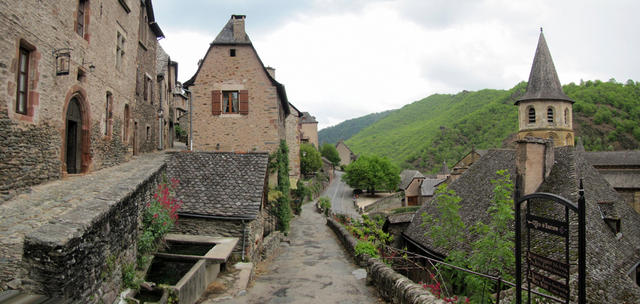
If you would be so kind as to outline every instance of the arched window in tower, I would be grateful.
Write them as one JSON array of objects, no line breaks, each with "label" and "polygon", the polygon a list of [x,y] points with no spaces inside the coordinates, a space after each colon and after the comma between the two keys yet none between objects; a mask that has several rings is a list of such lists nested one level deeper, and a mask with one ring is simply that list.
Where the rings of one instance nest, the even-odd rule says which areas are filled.
[{"label": "arched window in tower", "polygon": [[569,123],[569,110],[567,109],[565,109],[564,114],[564,121],[565,125],[568,125]]},{"label": "arched window in tower", "polygon": [[533,107],[529,107],[528,112],[528,122],[530,123],[534,123],[536,122],[536,118],[535,109]]},{"label": "arched window in tower", "polygon": [[549,107],[547,110],[547,119],[548,123],[553,123],[554,121],[554,111],[552,107]]}]

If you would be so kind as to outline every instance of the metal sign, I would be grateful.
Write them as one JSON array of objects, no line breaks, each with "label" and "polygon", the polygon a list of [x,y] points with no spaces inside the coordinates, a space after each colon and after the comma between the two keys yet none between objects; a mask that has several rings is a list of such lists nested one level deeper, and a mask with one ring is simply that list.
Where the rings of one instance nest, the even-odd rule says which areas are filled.
[{"label": "metal sign", "polygon": [[[578,213],[578,304],[586,303],[586,285],[585,212],[585,204],[583,184],[581,179],[580,184],[578,206],[564,198],[554,194],[546,193],[534,193],[519,198],[520,180],[519,176],[516,180],[516,195],[514,201],[515,212],[516,244],[515,248],[516,262],[516,303],[522,304],[522,235],[521,231],[523,226],[521,212],[522,203],[526,202],[525,226],[527,230],[526,249],[526,273],[528,292],[527,303],[531,303],[531,283],[561,298],[565,303],[569,303],[570,297],[570,289],[569,280],[570,276],[569,249],[570,234],[569,225],[569,210]],[[531,247],[532,230],[560,237],[564,240],[564,261],[560,261],[532,252]],[[531,205],[540,201],[550,202],[565,206],[564,221],[553,219],[532,214]]]}]

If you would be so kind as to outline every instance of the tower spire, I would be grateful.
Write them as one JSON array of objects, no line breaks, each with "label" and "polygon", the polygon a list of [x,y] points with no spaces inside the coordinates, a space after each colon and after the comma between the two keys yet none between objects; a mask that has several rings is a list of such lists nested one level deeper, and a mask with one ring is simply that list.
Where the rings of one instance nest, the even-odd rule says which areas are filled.
[{"label": "tower spire", "polygon": [[551,56],[541,27],[539,39],[530,74],[526,93],[515,102],[516,106],[520,101],[531,100],[560,100],[575,103],[563,91]]}]

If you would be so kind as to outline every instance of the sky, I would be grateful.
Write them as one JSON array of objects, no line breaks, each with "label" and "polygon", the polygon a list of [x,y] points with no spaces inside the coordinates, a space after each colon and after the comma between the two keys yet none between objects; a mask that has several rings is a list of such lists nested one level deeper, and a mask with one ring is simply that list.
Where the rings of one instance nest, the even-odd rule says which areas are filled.
[{"label": "sky", "polygon": [[640,81],[640,1],[634,0],[539,0],[535,1],[501,0],[268,0],[154,0],[155,19],[167,37],[159,41],[164,49],[179,66],[179,80],[185,82],[196,72],[198,60],[204,57],[209,45],[234,13],[246,15],[245,28],[263,63],[276,69],[276,79],[285,86],[289,101],[302,111],[309,111],[319,122],[319,129],[371,113],[398,108],[436,93],[454,94],[463,90],[509,89],[528,78],[541,26],[562,84],[599,79],[604,81],[614,78],[619,82]]}]

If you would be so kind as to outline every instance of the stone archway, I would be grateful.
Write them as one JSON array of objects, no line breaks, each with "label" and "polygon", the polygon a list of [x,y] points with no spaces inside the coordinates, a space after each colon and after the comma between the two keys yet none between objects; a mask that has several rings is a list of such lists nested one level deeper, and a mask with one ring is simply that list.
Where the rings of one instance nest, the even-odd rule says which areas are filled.
[{"label": "stone archway", "polygon": [[62,134],[63,140],[61,152],[61,157],[63,166],[63,174],[71,174],[84,173],[88,172],[91,163],[90,146],[90,121],[89,108],[86,101],[86,94],[82,88],[74,86],[67,95],[66,102],[63,112],[64,129]]}]

